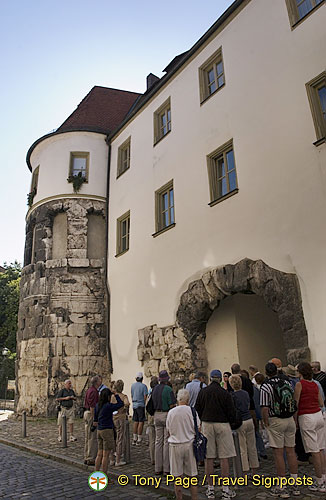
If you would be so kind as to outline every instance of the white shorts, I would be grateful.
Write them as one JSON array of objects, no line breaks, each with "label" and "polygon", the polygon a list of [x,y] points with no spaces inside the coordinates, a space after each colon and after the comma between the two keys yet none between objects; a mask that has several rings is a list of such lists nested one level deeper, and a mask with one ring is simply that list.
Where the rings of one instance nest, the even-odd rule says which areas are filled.
[{"label": "white shorts", "polygon": [[324,419],[321,411],[317,412],[318,413],[300,415],[298,418],[300,430],[304,447],[306,453],[311,452],[318,452],[326,448],[325,443],[325,428]]},{"label": "white shorts", "polygon": [[170,474],[176,477],[184,475],[192,477],[198,475],[196,461],[193,449],[193,441],[186,443],[179,443],[177,444],[169,443]]}]

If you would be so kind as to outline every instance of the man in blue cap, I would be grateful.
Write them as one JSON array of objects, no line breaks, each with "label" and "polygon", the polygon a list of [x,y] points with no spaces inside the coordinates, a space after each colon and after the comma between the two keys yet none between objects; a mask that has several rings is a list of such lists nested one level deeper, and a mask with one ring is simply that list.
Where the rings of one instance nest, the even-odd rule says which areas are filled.
[{"label": "man in blue cap", "polygon": [[[208,483],[206,494],[207,498],[215,498],[212,474],[214,474],[214,459],[218,457],[221,465],[221,477],[229,477],[229,463],[228,459],[236,455],[230,423],[235,422],[236,414],[235,407],[231,395],[221,387],[222,374],[220,370],[211,370],[210,377],[210,384],[199,392],[195,406],[197,412],[202,423],[202,432],[207,438],[207,451],[205,467]],[[235,492],[231,490],[228,486],[223,486],[222,500],[229,500],[235,496]]]}]

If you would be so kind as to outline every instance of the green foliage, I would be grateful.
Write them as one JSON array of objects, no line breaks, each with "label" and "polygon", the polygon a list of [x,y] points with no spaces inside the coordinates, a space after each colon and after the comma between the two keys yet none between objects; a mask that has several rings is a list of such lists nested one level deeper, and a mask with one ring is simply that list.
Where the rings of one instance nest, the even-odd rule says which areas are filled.
[{"label": "green foliage", "polygon": [[73,188],[75,193],[76,193],[80,190],[83,183],[86,182],[86,178],[82,176],[82,173],[80,172],[76,175],[70,175],[67,180],[68,182],[73,184]]},{"label": "green foliage", "polygon": [[19,287],[21,272],[21,265],[16,261],[7,266],[6,262],[2,267],[6,270],[0,274],[0,353],[3,347],[7,347],[11,352],[16,352],[16,336],[19,301]]},{"label": "green foliage", "polygon": [[[4,397],[5,392],[6,380],[15,378],[16,339],[19,299],[19,287],[21,272],[21,265],[16,261],[8,265],[9,264],[3,263],[4,272],[0,272],[0,397]],[[5,346],[9,350],[6,356],[2,356],[2,352]]]},{"label": "green foliage", "polygon": [[36,194],[36,187],[34,187],[34,188],[31,192],[27,194],[27,203],[29,207],[31,207],[33,203],[33,200]]}]

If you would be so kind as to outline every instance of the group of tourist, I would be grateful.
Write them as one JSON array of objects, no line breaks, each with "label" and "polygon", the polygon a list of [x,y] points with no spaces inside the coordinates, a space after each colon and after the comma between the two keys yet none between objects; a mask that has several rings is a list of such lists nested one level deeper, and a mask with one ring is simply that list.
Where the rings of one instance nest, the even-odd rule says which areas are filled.
[{"label": "group of tourist", "polygon": [[[326,415],[325,410],[326,374],[322,372],[319,362],[301,362],[296,368],[290,365],[285,368],[277,357],[266,363],[264,375],[253,364],[245,371],[236,363],[231,366],[230,372],[211,371],[207,386],[205,374],[200,372],[191,375],[189,383],[175,395],[167,371],[163,370],[156,376],[151,378],[149,391],[143,380],[143,374],[139,371],[131,388],[131,396],[133,411],[133,428],[132,445],[140,447],[146,418],[151,463],[155,466],[155,475],[167,475],[196,477],[198,472],[193,446],[196,425],[207,439],[205,470],[207,481],[206,498],[215,498],[213,477],[215,460],[219,460],[221,477],[227,478],[229,474],[229,459],[235,457],[236,453],[232,428],[238,434],[243,474],[250,476],[259,473],[259,460],[267,458],[265,445],[272,448],[279,483],[269,490],[272,495],[281,498],[300,495],[298,476],[298,463],[312,461],[316,478],[308,489],[317,492],[326,492]],[[126,464],[123,455],[125,433],[130,404],[127,395],[123,394],[123,381],[119,380],[111,384],[110,389],[103,384],[100,375],[91,379],[91,387],[87,390],[84,403],[85,441],[85,463],[105,472],[109,464],[118,467]],[[61,417],[66,414],[70,433],[70,440],[74,442],[72,414],[73,402],[76,397],[69,380],[56,397],[61,407],[58,419],[60,442],[61,438]],[[222,486],[222,500],[229,500],[236,495],[225,480]],[[182,487],[176,482],[175,491],[177,500],[182,498]],[[286,461],[291,479],[288,487],[282,479],[286,477]],[[192,500],[197,499],[197,485],[191,485]]]}]

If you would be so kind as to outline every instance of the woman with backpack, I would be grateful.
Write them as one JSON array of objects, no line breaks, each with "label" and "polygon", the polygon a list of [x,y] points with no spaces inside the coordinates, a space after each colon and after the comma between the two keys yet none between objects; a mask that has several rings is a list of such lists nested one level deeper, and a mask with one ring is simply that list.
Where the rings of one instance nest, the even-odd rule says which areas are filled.
[{"label": "woman with backpack", "polygon": [[[108,463],[110,454],[113,454],[115,447],[113,424],[113,412],[124,406],[123,402],[119,396],[115,391],[111,392],[109,388],[103,388],[99,397],[99,401],[97,405],[96,404],[93,426],[94,424],[94,431],[97,426],[98,451],[95,463],[95,472],[100,470],[106,474],[107,472]],[[114,394],[117,402],[115,404],[110,402],[113,393]]]},{"label": "woman with backpack", "polygon": [[300,381],[295,385],[294,397],[297,402],[298,408],[297,416],[303,443],[306,453],[310,452],[312,456],[313,464],[316,476],[316,482],[312,485],[308,487],[311,491],[322,492],[326,492],[326,476],[325,457],[322,451],[326,448],[325,435],[325,430],[323,416],[321,410],[324,404],[317,385],[313,380],[313,374],[311,366],[308,362],[302,362],[297,367],[300,377]]}]

